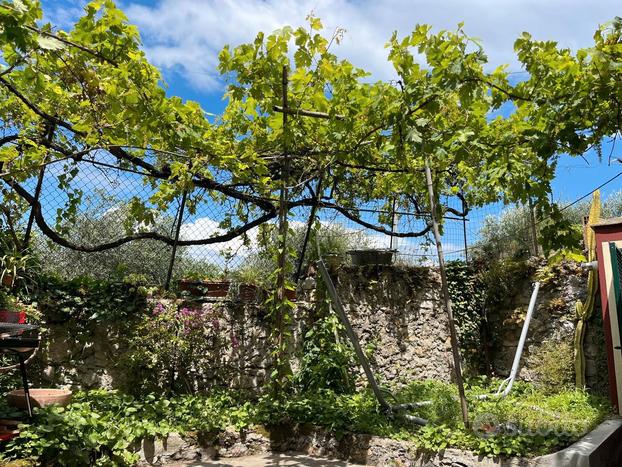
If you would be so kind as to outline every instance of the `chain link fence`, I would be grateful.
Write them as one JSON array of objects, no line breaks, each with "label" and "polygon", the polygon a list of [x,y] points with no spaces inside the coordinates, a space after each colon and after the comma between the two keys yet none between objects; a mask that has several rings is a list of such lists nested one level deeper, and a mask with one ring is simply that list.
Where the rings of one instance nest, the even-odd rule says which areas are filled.
[{"label": "chain link fence", "polygon": [[[131,200],[140,199],[156,213],[156,207],[149,203],[156,190],[146,175],[108,165],[85,162],[57,163],[48,166],[43,176],[39,198],[45,221],[73,243],[90,246],[114,241],[129,231],[145,228],[174,239],[181,212],[179,239],[183,241],[206,239],[225,233],[230,224],[240,220],[233,200],[215,200],[200,193],[191,193],[193,200],[190,207],[182,205],[181,198],[172,203],[167,211],[157,213],[149,227],[131,224]],[[173,281],[187,276],[204,277],[233,274],[260,266],[261,274],[269,274],[270,264],[266,245],[275,239],[265,237],[265,229],[254,228],[240,236],[225,242],[200,245],[174,247],[161,241],[149,239],[135,240],[101,252],[87,253],[73,250],[56,244],[35,227],[31,243],[42,261],[43,268],[68,278],[84,275],[115,280],[131,275],[142,276],[152,284],[166,285],[170,273]],[[338,254],[347,262],[347,250],[371,248],[396,249],[395,262],[408,265],[433,265],[437,263],[436,250],[431,231],[419,236],[404,236],[404,232],[424,232],[430,219],[428,215],[386,208],[387,203],[369,203],[348,211],[363,222],[384,228],[383,232],[364,226],[342,212],[327,208],[318,208],[315,216],[321,227],[305,247],[305,238],[310,225],[311,207],[298,207],[289,212],[292,248],[297,256],[293,261],[295,273],[317,256],[318,244],[323,254]],[[527,249],[531,254],[537,251],[535,218],[527,206],[509,207],[496,203],[469,211],[465,217],[447,212],[442,224],[443,249],[448,260],[470,260],[473,256],[486,254],[484,246],[506,248],[505,237],[511,237],[516,249]],[[462,203],[458,198],[444,197],[440,202],[462,212]],[[37,180],[33,178],[25,184],[31,194],[35,195]]]}]

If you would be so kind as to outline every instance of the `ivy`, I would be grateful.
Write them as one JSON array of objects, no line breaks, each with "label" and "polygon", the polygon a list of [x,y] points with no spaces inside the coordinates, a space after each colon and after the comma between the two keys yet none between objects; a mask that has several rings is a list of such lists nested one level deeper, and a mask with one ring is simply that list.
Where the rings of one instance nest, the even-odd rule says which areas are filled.
[{"label": "ivy", "polygon": [[485,352],[481,351],[485,348],[484,336],[486,323],[485,307],[486,291],[481,276],[481,268],[461,261],[449,261],[447,265],[447,272],[448,286],[455,317],[461,353],[467,364],[467,368],[477,374],[485,365]]},{"label": "ivy", "polygon": [[145,313],[147,308],[146,292],[144,288],[125,282],[112,282],[83,277],[68,280],[51,275],[42,275],[37,280],[37,285],[31,298],[37,304],[45,322],[58,324],[69,322],[75,323],[85,328],[91,323],[110,323],[134,320]]}]

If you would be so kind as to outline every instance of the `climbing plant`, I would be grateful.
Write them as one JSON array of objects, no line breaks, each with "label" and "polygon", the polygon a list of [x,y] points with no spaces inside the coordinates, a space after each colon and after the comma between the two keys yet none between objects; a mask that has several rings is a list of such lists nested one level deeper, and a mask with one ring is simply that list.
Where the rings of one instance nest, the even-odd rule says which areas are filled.
[{"label": "climbing plant", "polygon": [[[585,358],[583,346],[586,328],[586,323],[593,314],[598,288],[598,275],[596,269],[590,269],[588,273],[587,288],[587,296],[585,302],[577,301],[575,308],[578,321],[575,329],[574,346],[575,383],[577,387],[581,388],[585,387]],[[601,211],[600,192],[596,191],[593,196],[586,228],[586,239],[587,261],[592,262],[596,261],[596,238],[595,233],[591,226],[599,221]]]},{"label": "climbing plant", "polygon": [[[210,121],[197,103],[166,96],[160,72],[146,60],[137,30],[111,0],[92,1],[72,28],[65,31],[42,21],[42,10],[37,0],[0,1],[0,16],[3,68],[0,74],[2,137],[0,144],[1,175],[6,186],[33,207],[37,225],[49,237],[64,246],[83,251],[100,251],[140,238],[154,238],[171,244],[174,240],[151,229],[155,210],[165,210],[186,191],[190,213],[205,199],[233,202],[219,235],[208,238],[180,241],[182,246],[226,241],[278,216],[275,201],[287,155],[291,186],[286,208],[315,204],[314,182],[325,177],[319,203],[379,232],[386,232],[386,218],[374,222],[360,218],[348,208],[371,201],[383,202],[395,196],[397,205],[421,213],[428,209],[421,170],[426,157],[431,163],[438,195],[456,195],[464,200],[463,209],[495,201],[538,201],[541,218],[558,213],[547,199],[558,156],[564,151],[578,155],[619,130],[620,71],[618,66],[621,22],[617,19],[597,30],[594,47],[573,53],[550,42],[535,41],[526,33],[516,41],[517,55],[530,77],[512,86],[504,66],[488,73],[484,49],[462,29],[432,33],[430,25],[419,25],[406,37],[391,36],[387,45],[388,57],[400,79],[393,82],[370,82],[366,71],[335,55],[344,31],[325,35],[320,18],[309,16],[307,27],[286,27],[271,34],[259,33],[252,42],[221,50],[218,68],[228,83],[224,115]],[[76,244],[44,217],[39,203],[21,184],[49,164],[61,164],[57,181],[68,197],[59,210],[58,224],[75,218],[84,194],[74,184],[82,164],[104,162],[141,173],[155,190],[149,198],[131,200],[131,220],[118,239],[97,244]],[[282,67],[288,69],[287,109],[281,109],[283,98]],[[419,231],[397,233],[398,237],[425,235],[428,226]],[[516,108],[505,116],[496,111],[510,103]],[[282,111],[289,113],[288,132],[283,131]]]}]

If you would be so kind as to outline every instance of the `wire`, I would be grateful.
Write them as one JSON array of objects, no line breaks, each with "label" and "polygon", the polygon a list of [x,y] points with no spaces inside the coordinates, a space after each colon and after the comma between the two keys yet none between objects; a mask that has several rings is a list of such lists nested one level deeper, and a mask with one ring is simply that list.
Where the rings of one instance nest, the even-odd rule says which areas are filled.
[{"label": "wire", "polygon": [[622,172],[621,172],[616,175],[600,185],[588,193],[579,198],[567,205],[561,208],[560,211],[564,211],[565,209],[569,208],[574,205],[593,194],[596,191],[604,187],[619,177],[622,176]]}]

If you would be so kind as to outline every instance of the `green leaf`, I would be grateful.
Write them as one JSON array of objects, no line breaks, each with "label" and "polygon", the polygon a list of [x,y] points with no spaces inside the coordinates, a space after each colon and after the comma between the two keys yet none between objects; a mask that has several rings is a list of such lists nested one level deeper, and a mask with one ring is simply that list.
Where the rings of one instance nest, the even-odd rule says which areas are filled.
[{"label": "green leaf", "polygon": [[64,44],[56,39],[48,36],[40,35],[37,37],[37,41],[40,47],[46,50],[59,50],[64,48]]}]

